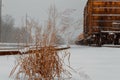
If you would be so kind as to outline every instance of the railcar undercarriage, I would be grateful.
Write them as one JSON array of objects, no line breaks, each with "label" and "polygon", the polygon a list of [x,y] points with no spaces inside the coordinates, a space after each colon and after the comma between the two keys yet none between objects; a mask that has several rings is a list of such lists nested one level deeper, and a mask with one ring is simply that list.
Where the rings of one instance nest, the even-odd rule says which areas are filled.
[{"label": "railcar undercarriage", "polygon": [[76,44],[87,45],[92,46],[92,45],[96,46],[100,46],[99,47],[105,44],[111,44],[116,45],[120,45],[120,31],[102,31],[98,33],[94,33],[88,37],[85,38],[76,42]]}]

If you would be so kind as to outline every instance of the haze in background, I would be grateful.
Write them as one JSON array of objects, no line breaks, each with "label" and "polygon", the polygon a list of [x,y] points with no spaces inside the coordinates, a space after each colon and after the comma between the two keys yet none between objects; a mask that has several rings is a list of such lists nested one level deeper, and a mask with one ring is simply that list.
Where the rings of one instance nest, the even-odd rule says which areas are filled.
[{"label": "haze in background", "polygon": [[86,3],[87,0],[2,0],[2,5],[3,3],[2,10],[2,14],[3,16],[7,14],[12,16],[15,20],[15,25],[17,26],[21,24],[21,20],[24,19],[26,14],[31,17],[37,20],[42,21],[46,20],[47,18],[48,12],[48,7],[49,9],[50,5],[54,5],[54,3],[57,8],[59,12],[60,10],[61,12],[67,9],[76,9],[76,12],[74,13],[74,17],[78,17],[82,19],[84,7]]}]

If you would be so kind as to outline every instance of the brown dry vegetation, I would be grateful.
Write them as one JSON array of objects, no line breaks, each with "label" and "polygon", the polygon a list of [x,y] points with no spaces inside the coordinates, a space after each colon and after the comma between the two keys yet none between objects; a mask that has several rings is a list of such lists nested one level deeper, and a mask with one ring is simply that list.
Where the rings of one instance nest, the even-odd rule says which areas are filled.
[{"label": "brown dry vegetation", "polygon": [[[59,51],[59,49],[56,49],[56,44],[55,46],[56,38],[56,31],[57,33],[56,24],[56,17],[55,8],[53,7],[51,7],[49,14],[49,18],[46,26],[42,27],[35,21],[33,20],[27,21],[26,29],[31,35],[31,37],[26,43],[27,46],[30,43],[28,42],[33,42],[32,44],[33,46],[28,50],[28,54],[26,54],[20,55],[18,59],[17,58],[17,63],[11,72],[10,75],[11,76],[15,74],[15,80],[56,80],[63,80],[70,79],[71,75],[69,71],[63,67],[65,66],[65,65],[64,61],[67,57],[69,62],[70,55],[69,51],[63,50]],[[35,33],[36,34],[32,34],[32,31],[34,27]]]},{"label": "brown dry vegetation", "polygon": [[[22,79],[27,80],[25,79],[30,80],[52,80],[56,79],[59,80],[63,80],[65,77],[63,77],[63,75],[65,76],[65,74],[67,78],[70,78],[70,74],[69,71],[68,71],[63,67],[65,63],[64,62],[65,57],[68,55],[68,59],[70,54],[66,51],[59,52],[54,48],[56,47],[51,46],[47,46],[45,47],[39,49],[41,50],[37,49],[36,49],[32,51],[28,54],[20,56],[17,61],[18,62],[17,64],[12,71],[10,75],[10,76],[13,75],[13,74],[17,68],[19,68],[16,74],[16,75],[15,79],[20,80],[24,80]],[[64,56],[62,57],[58,56],[60,55]]]}]

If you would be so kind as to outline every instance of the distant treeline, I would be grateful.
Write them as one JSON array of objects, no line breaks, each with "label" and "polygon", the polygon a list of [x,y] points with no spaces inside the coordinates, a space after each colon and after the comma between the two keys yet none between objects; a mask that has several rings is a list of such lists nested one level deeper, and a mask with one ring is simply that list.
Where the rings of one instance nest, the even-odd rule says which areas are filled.
[{"label": "distant treeline", "polygon": [[[26,27],[23,25],[18,27],[17,25],[17,28],[14,24],[14,18],[13,17],[9,15],[6,15],[2,17],[2,21],[1,34],[1,42],[8,43],[27,43],[32,41],[33,43],[33,40],[31,38],[31,33],[29,33],[28,28],[26,31]],[[64,39],[59,35],[57,33],[56,37],[57,39],[56,43],[59,44],[63,44],[64,43]]]},{"label": "distant treeline", "polygon": [[[34,36],[30,34],[33,33],[35,33],[33,28],[33,32],[30,32],[29,27],[31,26],[35,27],[32,25],[37,22],[34,22],[34,19],[33,22],[32,21],[30,26],[28,22],[28,27],[26,27],[27,22],[26,20],[26,24],[21,25],[17,26],[13,25],[15,24],[14,19],[13,17],[9,15],[6,15],[2,17],[2,21],[1,34],[1,42],[8,43],[24,43],[35,42],[36,40],[31,36]],[[74,35],[76,31],[80,29],[79,27],[79,23],[77,22],[80,20],[72,19],[71,17],[67,16],[66,15],[61,17],[60,20],[56,21],[58,20],[54,20],[56,19],[55,15],[53,16],[53,15],[47,19],[51,18],[50,19],[50,21],[47,21],[49,22],[44,25],[48,25],[53,19],[53,23],[51,23],[51,26],[56,27],[56,32],[55,36],[56,34],[56,39],[55,43],[58,44],[74,44],[77,38],[75,37],[74,39]],[[36,26],[38,26],[37,24]]]},{"label": "distant treeline", "polygon": [[14,20],[12,16],[8,15],[5,16],[3,16],[2,19],[1,35],[1,42],[8,43],[18,43],[19,42],[20,43],[27,42],[27,41],[30,36],[31,35],[27,33],[29,32],[25,31],[25,27],[15,27],[14,24]]}]

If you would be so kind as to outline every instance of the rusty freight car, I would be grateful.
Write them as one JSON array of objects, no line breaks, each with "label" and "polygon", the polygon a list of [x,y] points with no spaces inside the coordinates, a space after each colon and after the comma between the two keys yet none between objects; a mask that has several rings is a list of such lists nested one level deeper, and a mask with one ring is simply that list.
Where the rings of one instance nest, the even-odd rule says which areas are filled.
[{"label": "rusty freight car", "polygon": [[119,45],[120,43],[120,0],[88,0],[86,5],[84,9],[84,26],[83,31],[84,39],[77,41],[77,44],[87,44],[91,45],[94,44],[98,46],[100,46],[104,44],[110,44]]}]

